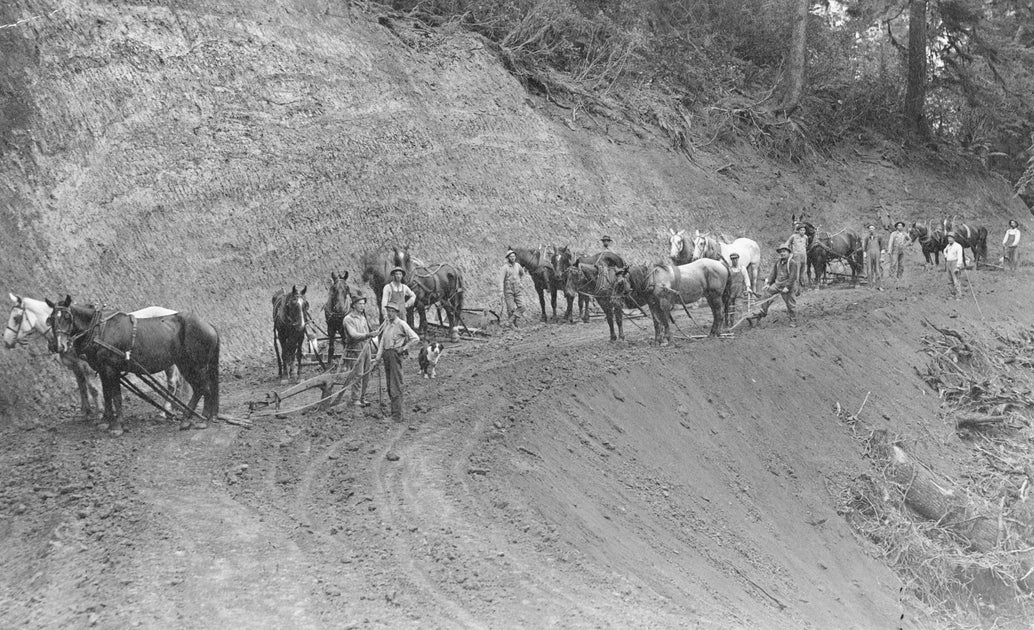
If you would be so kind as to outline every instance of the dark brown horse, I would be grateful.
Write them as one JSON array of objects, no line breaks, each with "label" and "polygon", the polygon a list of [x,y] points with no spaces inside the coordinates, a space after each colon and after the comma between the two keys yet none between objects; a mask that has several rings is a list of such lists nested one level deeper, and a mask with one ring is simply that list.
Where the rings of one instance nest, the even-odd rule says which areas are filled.
[{"label": "dark brown horse", "polygon": [[334,349],[335,339],[340,337],[343,349],[347,341],[343,324],[343,320],[350,307],[350,290],[346,282],[349,276],[349,271],[344,271],[339,274],[331,272],[331,283],[328,288],[328,298],[324,308],[328,340],[328,350],[327,365],[334,361]]},{"label": "dark brown horse", "polygon": [[569,309],[565,317],[570,322],[573,295],[578,297],[580,314],[583,322],[589,322],[588,302],[594,298],[604,311],[610,332],[610,340],[624,339],[623,332],[623,307],[625,299],[631,291],[625,269],[619,269],[603,264],[591,265],[584,262],[570,267],[564,273],[564,294],[568,299]]},{"label": "dark brown horse", "polygon": [[[120,379],[124,373],[155,374],[176,366],[193,391],[180,425],[180,429],[197,428],[202,429],[217,416],[219,407],[219,336],[215,328],[189,312],[142,319],[121,312],[101,311],[89,305],[73,305],[69,295],[61,304],[46,303],[54,309],[49,321],[58,352],[72,351],[85,359],[101,378],[104,401],[102,428],[110,428],[114,435],[122,435],[122,400]],[[205,400],[202,421],[195,421],[193,411],[202,396]]]},{"label": "dark brown horse", "polygon": [[408,276],[412,266],[412,261],[406,247],[395,246],[388,250],[365,253],[360,259],[361,281],[369,285],[373,291],[375,303],[383,321],[382,295],[384,287],[390,282],[390,270],[395,267],[401,267],[406,270]]},{"label": "dark brown horse", "polygon": [[517,255],[517,261],[532,277],[534,286],[540,302],[542,322],[547,322],[545,294],[549,292],[551,297],[552,319],[557,321],[557,293],[561,286],[560,277],[554,265],[557,255],[555,251],[547,253],[545,245],[537,249],[509,247]]},{"label": "dark brown horse", "polygon": [[573,310],[574,300],[578,300],[580,318],[587,324],[589,317],[589,307],[596,294],[592,291],[582,291],[576,287],[584,282],[584,273],[593,273],[587,270],[608,268],[612,270],[625,268],[624,261],[617,253],[606,251],[595,254],[574,256],[566,246],[558,249],[556,267],[561,274],[560,282],[567,304],[567,308],[562,320],[573,324]]},{"label": "dark brown horse", "polygon": [[292,366],[294,369],[293,377],[300,380],[302,355],[309,321],[309,304],[305,296],[307,286],[300,291],[293,285],[291,291],[287,293],[282,289],[277,290],[272,299],[273,314],[274,348],[278,364],[278,374],[281,381],[292,377]]},{"label": "dark brown horse", "polygon": [[414,266],[407,275],[407,283],[417,297],[412,308],[407,313],[407,321],[412,327],[414,310],[420,317],[420,335],[426,335],[427,323],[426,309],[431,306],[439,305],[445,310],[448,318],[451,340],[459,340],[458,327],[461,323],[464,293],[464,283],[461,271],[453,265],[446,263],[429,266]]},{"label": "dark brown horse", "polygon": [[832,234],[824,231],[817,232],[808,253],[809,264],[815,271],[815,283],[819,286],[826,278],[828,261],[833,260],[842,260],[850,267],[852,287],[857,286],[858,278],[863,266],[863,255],[861,238],[855,231],[844,229]]},{"label": "dark brown horse", "polygon": [[947,245],[947,240],[943,230],[943,226],[929,221],[928,220],[926,225],[920,225],[915,221],[909,229],[908,235],[911,242],[919,242],[927,267],[932,263],[939,266],[941,253]]}]

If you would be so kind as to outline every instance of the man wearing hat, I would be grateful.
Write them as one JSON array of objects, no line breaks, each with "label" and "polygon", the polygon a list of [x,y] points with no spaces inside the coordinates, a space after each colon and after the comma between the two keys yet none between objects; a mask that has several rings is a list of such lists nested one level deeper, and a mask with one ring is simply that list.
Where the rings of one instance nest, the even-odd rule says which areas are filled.
[{"label": "man wearing hat", "polygon": [[726,328],[735,325],[737,314],[739,313],[743,298],[746,293],[746,287],[749,281],[746,268],[739,266],[739,254],[734,252],[729,254],[730,264],[730,275],[729,280],[730,290],[730,294],[726,316]]},{"label": "man wearing hat", "polygon": [[802,291],[804,283],[806,279],[807,267],[808,240],[806,226],[802,223],[798,223],[795,228],[795,232],[789,237],[785,245],[789,247],[791,251],[791,258],[798,263],[799,274],[796,285],[796,292],[799,296]]},{"label": "man wearing hat", "polygon": [[390,271],[391,281],[385,285],[382,291],[381,302],[381,320],[382,322],[387,318],[386,305],[394,301],[404,303],[404,312],[408,312],[408,309],[412,308],[416,300],[416,295],[408,285],[404,283],[405,271],[402,267],[395,267]]},{"label": "man wearing hat", "polygon": [[950,233],[946,236],[948,244],[943,251],[946,265],[946,269],[948,272],[952,299],[961,300],[961,282],[960,278],[963,267],[963,250],[962,245],[957,242],[954,234]]},{"label": "man wearing hat", "polygon": [[910,245],[905,223],[901,221],[895,222],[895,230],[890,235],[888,247],[888,254],[891,276],[900,279],[903,273],[903,266],[906,250]]},{"label": "man wearing hat", "polygon": [[770,305],[776,295],[781,295],[786,305],[790,327],[796,327],[796,285],[799,274],[798,262],[790,259],[791,249],[784,244],[777,247],[779,258],[774,264],[762,292],[762,302],[760,311],[752,316],[747,320],[750,325],[760,322],[763,317],[767,316]]},{"label": "man wearing hat", "polygon": [[508,250],[505,257],[506,262],[503,266],[501,274],[501,285],[505,310],[506,323],[511,324],[514,328],[518,327],[519,319],[523,317],[524,311],[522,279],[524,275],[524,268],[517,263],[516,253],[512,250]]},{"label": "man wearing hat", "polygon": [[1002,244],[1004,249],[1003,260],[1005,267],[1014,273],[1018,268],[1017,251],[1021,236],[1017,221],[1011,219],[1008,223],[1008,228],[1003,239]]},{"label": "man wearing hat", "polygon": [[881,282],[882,271],[881,264],[881,255],[886,253],[886,247],[883,235],[877,234],[875,224],[868,224],[868,232],[862,240],[862,249],[866,258],[866,267],[869,287],[882,291]]},{"label": "man wearing hat", "polygon": [[602,246],[605,251],[609,251],[612,240],[608,235],[604,235],[601,240]]},{"label": "man wearing hat", "polygon": [[400,311],[404,306],[400,301],[393,301],[386,305],[387,320],[382,324],[375,360],[383,359],[386,380],[392,418],[399,423],[403,420],[403,382],[402,359],[406,354],[410,346],[419,342],[419,337],[407,323],[398,316]]},{"label": "man wearing hat", "polygon": [[359,407],[365,407],[369,405],[366,398],[372,362],[373,347],[370,340],[377,336],[380,330],[371,332],[365,309],[367,299],[360,289],[352,297],[350,312],[344,316],[343,323],[345,334],[345,366],[350,369],[358,365],[358,375],[353,382],[351,400],[352,404]]}]

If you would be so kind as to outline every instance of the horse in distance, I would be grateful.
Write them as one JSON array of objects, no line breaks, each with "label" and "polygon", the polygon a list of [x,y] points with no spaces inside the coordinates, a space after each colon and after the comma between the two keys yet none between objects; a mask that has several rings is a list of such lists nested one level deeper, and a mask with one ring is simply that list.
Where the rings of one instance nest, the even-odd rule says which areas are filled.
[{"label": "horse in distance", "polygon": [[557,321],[557,294],[561,284],[554,261],[557,255],[552,251],[547,253],[547,249],[543,246],[537,249],[518,247],[509,247],[516,255],[518,263],[531,275],[534,287],[539,299],[541,311],[541,322],[548,322],[545,295],[549,292],[553,321]]},{"label": "horse in distance", "polygon": [[327,330],[328,342],[328,350],[327,365],[331,364],[334,359],[334,353],[335,339],[340,338],[343,349],[347,343],[343,322],[344,318],[350,308],[351,296],[350,290],[346,282],[349,276],[349,271],[344,271],[339,274],[334,272],[331,273],[331,282],[328,288],[328,299],[324,306],[324,312]]},{"label": "horse in distance", "polygon": [[[757,242],[751,239],[743,237],[737,238],[727,243],[712,234],[705,234],[697,230],[692,239],[693,246],[689,261],[677,263],[681,264],[703,258],[723,261],[727,265],[731,265],[730,255],[734,253],[739,254],[740,264],[746,269],[749,285],[748,290],[755,291],[761,264],[761,249]],[[679,260],[685,260],[683,254]]]},{"label": "horse in distance", "polygon": [[413,266],[408,276],[407,283],[417,297],[412,307],[407,314],[407,320],[412,326],[414,310],[420,317],[420,334],[425,336],[427,328],[427,308],[440,304],[446,312],[448,320],[450,338],[453,342],[459,340],[458,328],[462,320],[462,313],[464,298],[464,282],[462,272],[454,265],[447,263],[441,263],[433,266]]},{"label": "horse in distance", "polygon": [[947,244],[947,240],[942,225],[927,221],[922,225],[914,221],[908,231],[908,239],[913,243],[918,241],[925,260],[925,266],[940,265],[940,256]]},{"label": "horse in distance", "polygon": [[286,379],[300,379],[303,349],[306,341],[307,328],[309,323],[309,304],[305,296],[307,289],[304,285],[300,292],[295,285],[289,293],[282,289],[278,289],[272,298],[273,332],[274,348],[278,365],[278,375],[282,382]]}]

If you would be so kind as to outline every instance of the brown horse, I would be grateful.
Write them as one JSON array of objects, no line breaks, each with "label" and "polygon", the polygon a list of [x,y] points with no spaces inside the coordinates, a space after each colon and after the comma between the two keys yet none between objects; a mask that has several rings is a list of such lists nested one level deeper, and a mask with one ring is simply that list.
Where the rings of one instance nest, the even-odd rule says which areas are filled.
[{"label": "brown horse", "polygon": [[925,266],[940,265],[940,255],[947,244],[942,225],[927,221],[925,225],[921,225],[914,221],[908,231],[909,241],[914,242],[919,241],[925,261]]},{"label": "brown horse", "polygon": [[[101,378],[104,401],[103,429],[110,425],[113,435],[122,435],[122,401],[120,379],[125,372],[153,375],[175,365],[194,391],[180,424],[180,429],[197,428],[202,429],[217,416],[219,405],[219,336],[217,330],[193,314],[185,313],[142,319],[120,312],[103,312],[89,305],[73,305],[69,295],[61,304],[46,301],[53,311],[49,320],[57,350],[61,352],[73,351],[85,359]],[[194,410],[202,395],[204,399],[203,421],[193,421]]]},{"label": "brown horse", "polygon": [[685,265],[657,265],[651,268],[634,267],[628,271],[630,290],[625,301],[640,307],[644,303],[649,305],[655,328],[655,341],[662,346],[668,346],[671,340],[670,327],[672,307],[677,303],[688,305],[703,297],[707,299],[713,315],[713,321],[709,336],[716,336],[720,334],[730,296],[729,269],[723,262],[707,258],[702,258]]},{"label": "brown horse", "polygon": [[433,305],[441,305],[447,313],[451,340],[459,341],[458,327],[461,323],[464,293],[464,283],[461,271],[456,267],[446,262],[438,265],[413,267],[407,275],[407,283],[417,297],[413,306],[407,313],[407,321],[412,327],[414,310],[420,317],[420,334],[425,336],[427,325],[426,309]]},{"label": "brown horse", "polygon": [[381,320],[383,322],[383,310],[381,302],[384,286],[390,282],[390,270],[395,267],[401,267],[406,270],[408,276],[413,264],[406,247],[395,246],[390,249],[366,253],[360,258],[361,279],[363,283],[369,284],[373,292],[378,311],[382,313]]},{"label": "brown horse", "polygon": [[292,367],[294,367],[294,380],[300,379],[302,355],[309,321],[309,304],[305,296],[307,286],[300,291],[294,285],[288,294],[281,288],[272,297],[273,316],[274,348],[278,364],[278,375],[282,382],[287,378],[292,378]]},{"label": "brown horse", "polygon": [[562,320],[573,324],[572,316],[574,300],[578,300],[580,318],[587,324],[589,317],[589,308],[591,301],[597,294],[593,291],[584,291],[577,288],[585,282],[584,277],[585,273],[592,273],[588,269],[622,269],[626,267],[620,255],[609,251],[605,251],[594,254],[585,254],[577,256],[571,253],[569,247],[558,248],[554,264],[561,276],[560,282],[567,304],[567,308]]},{"label": "brown horse", "polygon": [[349,276],[349,271],[344,271],[339,274],[331,272],[331,283],[328,288],[328,298],[324,308],[328,340],[328,350],[327,365],[334,361],[334,349],[335,339],[340,337],[343,349],[347,342],[346,335],[343,324],[343,320],[350,307],[350,290],[346,282]]},{"label": "brown horse", "polygon": [[557,295],[562,283],[553,262],[557,256],[555,252],[549,252],[548,261],[546,248],[544,246],[537,249],[509,247],[517,255],[517,261],[532,277],[534,286],[540,302],[542,322],[547,322],[545,294],[549,292],[551,297],[552,319],[557,321]]},{"label": "brown horse", "polygon": [[[944,218],[942,225],[945,236],[954,235],[956,240],[964,249],[969,248],[972,252],[975,262],[986,261],[987,253],[987,240],[988,232],[985,227],[971,226],[961,221],[958,215]],[[964,251],[963,253],[963,264],[966,264]]]},{"label": "brown horse", "polygon": [[833,234],[826,232],[816,232],[813,242],[809,249],[809,264],[814,268],[816,286],[826,279],[828,260],[838,259],[847,263],[851,271],[851,277],[852,287],[857,286],[858,277],[863,267],[862,239],[854,230],[845,229]]},{"label": "brown horse", "polygon": [[604,311],[610,332],[610,340],[624,339],[623,330],[623,305],[625,298],[631,291],[625,269],[619,269],[603,264],[593,265],[582,263],[569,267],[564,273],[564,294],[568,299],[569,309],[565,317],[570,323],[572,301],[574,296],[578,297],[580,314],[583,322],[589,322],[588,302],[594,298]]}]

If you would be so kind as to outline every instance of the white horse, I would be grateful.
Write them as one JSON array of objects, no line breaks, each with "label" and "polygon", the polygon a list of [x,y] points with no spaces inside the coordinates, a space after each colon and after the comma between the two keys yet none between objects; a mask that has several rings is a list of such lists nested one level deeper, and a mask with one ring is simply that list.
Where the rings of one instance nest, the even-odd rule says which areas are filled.
[{"label": "white horse", "polygon": [[671,258],[675,264],[684,264],[702,258],[707,258],[724,261],[727,265],[731,265],[730,254],[738,253],[740,264],[747,270],[746,291],[756,291],[761,264],[761,249],[757,242],[748,238],[737,238],[728,243],[711,235],[696,230],[692,239],[693,246],[691,251],[687,246],[685,229],[678,232],[670,230]]},{"label": "white horse", "polygon": [[723,235],[720,239],[710,235],[704,235],[697,229],[692,239],[688,238],[685,230],[676,231],[669,228],[670,257],[674,265],[683,265],[701,258],[723,260],[731,266],[730,253],[739,253],[740,264],[747,269],[746,288],[749,292],[757,288],[757,278],[760,270],[761,258],[760,246],[753,240],[746,238],[733,239]]},{"label": "white horse", "polygon": [[[47,321],[53,310],[43,301],[8,293],[13,304],[3,336],[4,346],[9,349],[26,344],[37,334],[45,338],[50,331]],[[97,375],[84,360],[80,359],[72,352],[59,353],[61,363],[73,372],[79,389],[82,413],[87,422],[91,419],[94,409],[100,410],[98,379]],[[168,389],[181,399],[190,395],[189,386],[180,376],[178,369],[173,367],[166,371],[166,384]],[[129,313],[138,319],[158,317],[175,314],[173,310],[157,306],[151,306]],[[164,409],[167,418],[173,418],[172,404],[165,400]],[[53,346],[48,338],[50,350],[56,352]]]}]

